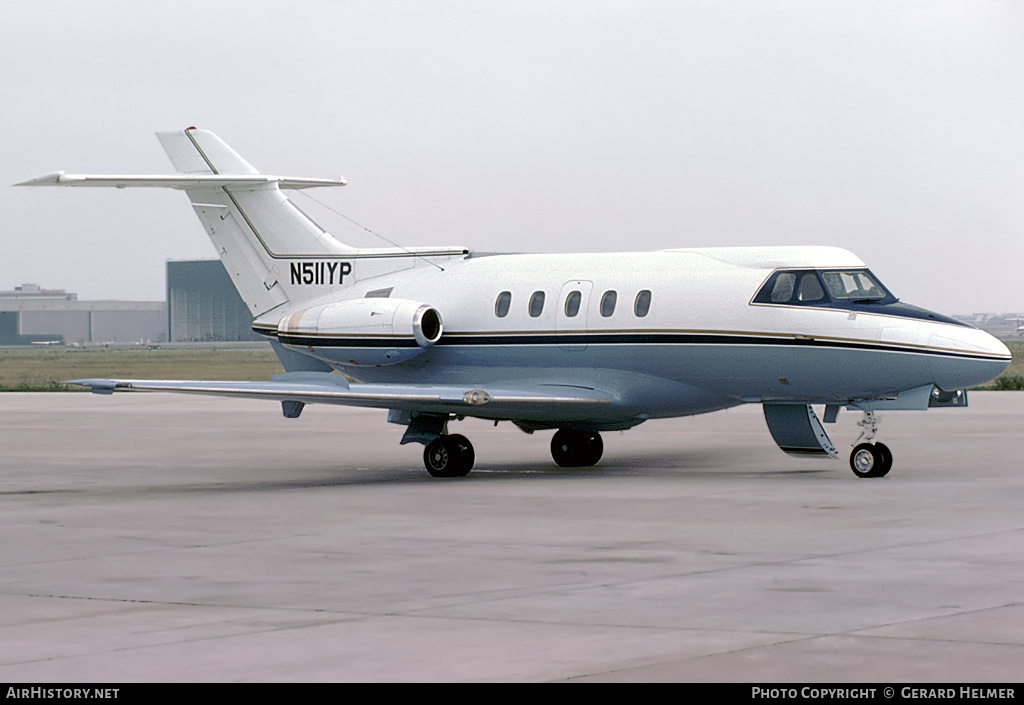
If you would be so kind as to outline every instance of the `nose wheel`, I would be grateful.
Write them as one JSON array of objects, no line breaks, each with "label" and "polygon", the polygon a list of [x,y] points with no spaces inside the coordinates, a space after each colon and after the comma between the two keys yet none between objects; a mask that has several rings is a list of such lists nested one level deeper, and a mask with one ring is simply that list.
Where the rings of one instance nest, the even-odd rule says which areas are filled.
[{"label": "nose wheel", "polygon": [[854,448],[850,457],[850,466],[856,476],[864,478],[884,477],[892,468],[893,457],[889,448],[884,443],[861,443]]},{"label": "nose wheel", "polygon": [[891,451],[885,444],[872,441],[878,430],[879,420],[874,411],[865,411],[863,419],[857,423],[862,429],[861,436],[857,439],[866,441],[856,445],[851,453],[850,460],[850,466],[855,475],[861,478],[872,478],[885,476],[891,469],[893,462],[893,456]]}]

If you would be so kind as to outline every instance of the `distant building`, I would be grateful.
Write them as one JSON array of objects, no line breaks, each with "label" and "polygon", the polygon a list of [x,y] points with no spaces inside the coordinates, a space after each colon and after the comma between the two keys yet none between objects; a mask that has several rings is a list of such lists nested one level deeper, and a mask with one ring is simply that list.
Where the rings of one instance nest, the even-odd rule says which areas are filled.
[{"label": "distant building", "polygon": [[166,272],[168,312],[168,339],[173,342],[210,341],[236,341],[263,340],[251,330],[253,317],[237,292],[221,260],[194,260],[190,261],[168,261]]},{"label": "distant building", "polygon": [[23,298],[38,300],[41,299],[68,300],[72,301],[77,300],[77,294],[67,292],[63,289],[43,289],[38,284],[30,283],[26,283],[22,285],[14,287],[12,291],[0,291],[0,301]]},{"label": "distant building", "polygon": [[37,342],[61,342],[71,344],[154,342],[166,340],[167,305],[163,302],[96,301],[79,301],[77,295],[61,289],[44,289],[35,284],[24,284],[9,291],[0,291],[0,344],[13,345]]},{"label": "distant building", "polygon": [[1017,340],[1024,339],[1024,314],[1018,313],[975,313],[968,315],[957,315],[953,317],[974,326],[1002,340]]},{"label": "distant building", "polygon": [[9,291],[0,291],[0,345],[42,343],[89,344],[151,342],[243,341],[263,340],[251,330],[253,317],[235,289],[220,260],[194,260],[190,261],[167,261],[166,266],[167,302],[103,301],[80,301],[77,294],[61,289],[46,289],[28,282]]}]

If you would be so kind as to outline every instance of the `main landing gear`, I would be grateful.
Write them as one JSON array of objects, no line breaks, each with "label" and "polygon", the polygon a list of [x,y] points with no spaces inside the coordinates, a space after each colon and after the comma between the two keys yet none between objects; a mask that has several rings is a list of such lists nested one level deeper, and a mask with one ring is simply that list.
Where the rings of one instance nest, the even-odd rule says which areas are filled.
[{"label": "main landing gear", "polygon": [[466,476],[470,471],[475,461],[475,453],[472,445],[465,436],[457,434],[451,435],[441,435],[425,446],[423,456],[424,464],[429,474],[435,477],[449,478]]},{"label": "main landing gear", "polygon": [[[424,466],[432,477],[446,478],[465,477],[471,470],[475,460],[475,453],[472,444],[465,436],[457,434],[441,434],[425,445],[423,456]],[[554,434],[551,444],[551,453],[554,460],[560,467],[582,467],[595,465],[603,455],[603,442],[599,433],[561,429]]]},{"label": "main landing gear", "polygon": [[567,429],[560,429],[554,435],[551,442],[551,453],[554,460],[560,467],[582,467],[595,465],[603,455],[603,442],[599,433],[595,432],[576,431]]},{"label": "main landing gear", "polygon": [[877,431],[878,421],[874,411],[864,411],[864,417],[858,424],[862,429],[861,435],[857,440],[864,439],[865,442],[855,445],[850,457],[850,465],[855,475],[861,478],[872,478],[885,476],[891,469],[893,462],[892,452],[885,444],[872,441]]}]

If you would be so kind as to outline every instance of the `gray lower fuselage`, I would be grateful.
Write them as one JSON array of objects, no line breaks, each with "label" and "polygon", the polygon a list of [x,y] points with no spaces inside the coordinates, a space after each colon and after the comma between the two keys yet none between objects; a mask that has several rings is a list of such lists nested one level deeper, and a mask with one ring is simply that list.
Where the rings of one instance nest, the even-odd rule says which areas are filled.
[{"label": "gray lower fuselage", "polygon": [[[782,268],[864,268],[852,254],[831,248],[721,249],[632,254],[556,255],[501,255],[451,260],[439,267],[419,260],[410,269],[365,280],[354,279],[343,298],[361,298],[371,291],[387,291],[391,298],[416,300],[437,308],[445,330],[438,341],[407,361],[384,365],[361,365],[351,362],[353,345],[411,345],[410,341],[317,338],[288,341],[288,349],[321,361],[363,382],[378,383],[587,387],[610,393],[614,403],[574,419],[547,419],[553,426],[569,421],[623,427],[651,418],[699,414],[749,402],[840,403],[891,396],[901,391],[932,384],[948,390],[979,385],[997,376],[1010,361],[1006,347],[980,330],[921,310],[912,316],[895,306],[763,305],[751,301],[770,274]],[[525,409],[520,419],[543,425],[543,412]],[[483,407],[471,415],[496,419]]]}]

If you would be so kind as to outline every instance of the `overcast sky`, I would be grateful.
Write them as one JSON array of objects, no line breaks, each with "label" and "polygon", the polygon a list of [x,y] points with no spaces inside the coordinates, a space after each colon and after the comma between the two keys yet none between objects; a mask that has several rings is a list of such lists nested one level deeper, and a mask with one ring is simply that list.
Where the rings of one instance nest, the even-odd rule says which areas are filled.
[{"label": "overcast sky", "polygon": [[[153,133],[195,125],[212,130],[265,173],[348,178],[349,186],[310,194],[402,245],[461,245],[484,251],[622,251],[714,246],[831,245],[853,250],[902,300],[949,313],[1024,311],[1024,3],[976,0],[619,1],[528,1],[218,2],[49,2],[4,2],[0,36],[0,234],[0,290],[26,282],[78,292],[81,299],[164,299],[164,261],[216,256],[182,193],[159,190],[70,190],[13,188],[8,185],[55,170],[94,173],[160,173],[172,170]],[[297,194],[295,202],[343,242],[376,248],[385,244]]]}]

